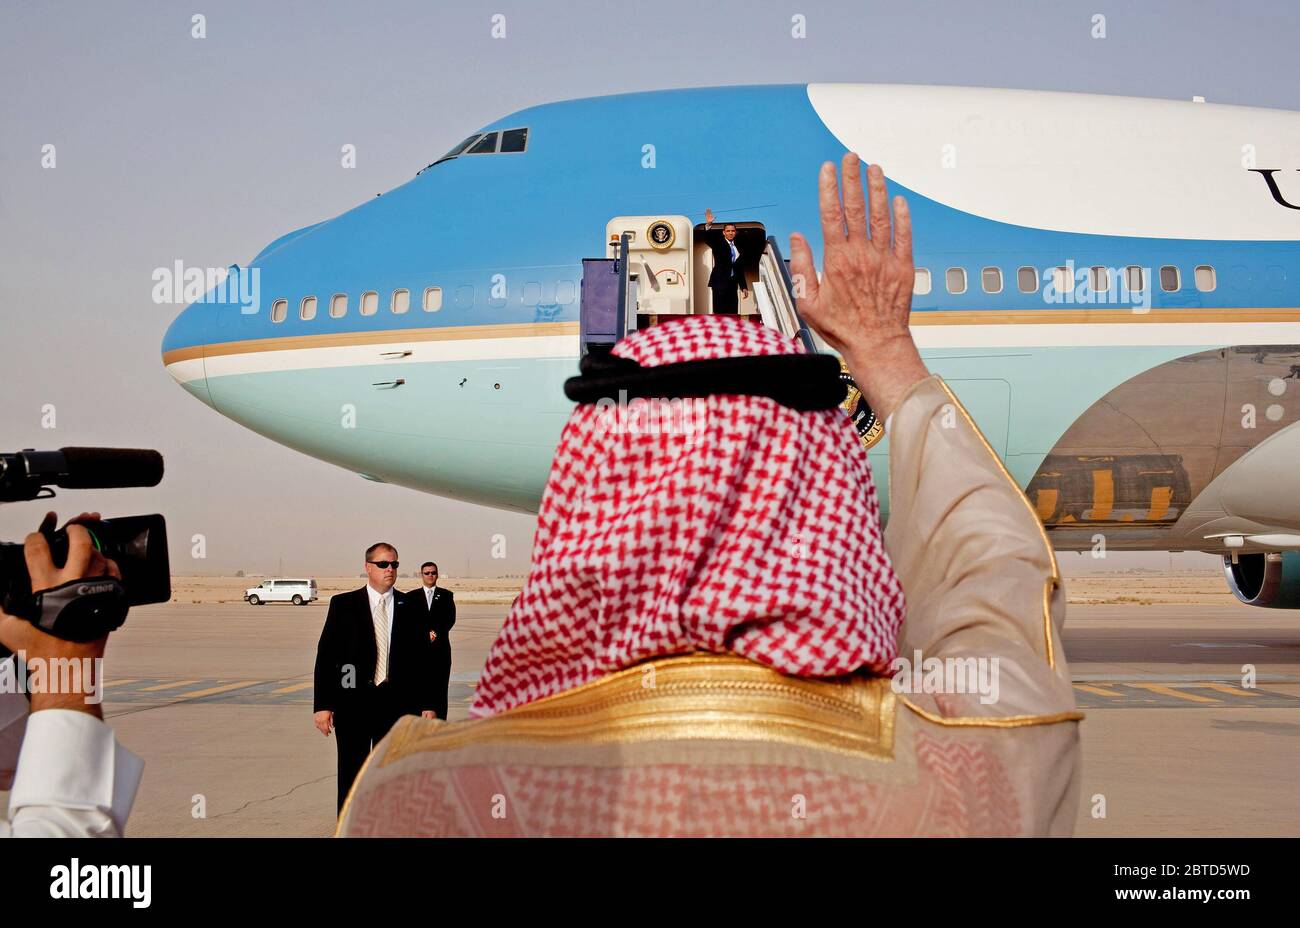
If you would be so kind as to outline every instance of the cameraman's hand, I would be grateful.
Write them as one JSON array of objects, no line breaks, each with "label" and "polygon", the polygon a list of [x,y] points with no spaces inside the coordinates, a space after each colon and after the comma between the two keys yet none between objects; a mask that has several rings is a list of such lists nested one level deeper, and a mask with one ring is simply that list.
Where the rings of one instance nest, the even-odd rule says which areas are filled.
[{"label": "cameraman's hand", "polygon": [[905,199],[896,196],[893,205],[892,240],[887,190],[883,171],[875,164],[868,169],[870,236],[868,232],[868,210],[862,191],[860,158],[851,152],[843,156],[843,208],[835,166],[830,162],[823,164],[818,181],[824,250],[824,274],[819,283],[810,248],[803,236],[796,233],[791,237],[792,274],[803,279],[805,295],[797,301],[801,315],[844,360],[868,403],[881,419],[886,418],[911,386],[928,375],[910,333],[909,320],[914,277],[910,216]]},{"label": "cameraman's hand", "polygon": [[[40,592],[78,579],[108,575],[120,579],[120,571],[115,563],[93,548],[88,531],[76,522],[99,519],[99,513],[83,513],[67,525],[69,552],[63,569],[54,566],[46,537],[40,531],[29,534],[25,540],[24,551],[33,592]],[[91,642],[71,642],[50,635],[23,619],[0,612],[0,643],[15,653],[24,652],[25,659],[45,661],[45,667],[60,666],[54,662],[62,659],[103,658],[107,637]],[[93,663],[92,679],[81,679],[81,688],[78,692],[31,693],[31,712],[55,708],[83,711],[102,719],[102,711],[99,703],[89,703],[86,697],[96,690],[97,682],[93,678],[99,667]],[[46,515],[41,528],[52,528],[57,517],[51,512]]]},{"label": "cameraman's hand", "polygon": [[108,575],[120,580],[121,573],[114,561],[106,558],[92,546],[89,533],[80,523],[86,521],[99,521],[100,513],[82,513],[65,526],[69,541],[69,552],[63,568],[55,568],[47,541],[43,532],[53,528],[57,521],[56,513],[48,512],[39,530],[26,536],[24,548],[33,594],[81,579]]}]

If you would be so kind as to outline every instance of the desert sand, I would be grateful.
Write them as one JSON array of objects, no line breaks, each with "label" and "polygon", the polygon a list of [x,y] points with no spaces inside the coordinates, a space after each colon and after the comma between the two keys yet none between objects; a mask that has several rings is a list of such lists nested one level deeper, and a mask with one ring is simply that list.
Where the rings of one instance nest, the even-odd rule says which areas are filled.
[{"label": "desert sand", "polygon": [[[1064,578],[1070,603],[1108,605],[1205,604],[1224,605],[1235,601],[1218,571],[1174,572],[1128,570]],[[172,580],[173,590],[172,602],[199,604],[242,602],[244,591],[258,585],[264,577],[200,576],[175,575]],[[525,581],[522,576],[490,578],[486,577],[440,578],[440,586],[455,593],[457,602],[510,605]],[[365,579],[358,577],[316,577],[321,603],[327,602],[331,595],[360,587]],[[407,590],[420,586],[417,577],[399,577],[398,589]]]}]

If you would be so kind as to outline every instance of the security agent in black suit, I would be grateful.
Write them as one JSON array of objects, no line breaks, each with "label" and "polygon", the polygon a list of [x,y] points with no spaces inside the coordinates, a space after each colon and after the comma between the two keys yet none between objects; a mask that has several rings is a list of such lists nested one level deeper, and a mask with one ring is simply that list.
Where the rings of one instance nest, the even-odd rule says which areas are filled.
[{"label": "security agent in black suit", "polygon": [[384,737],[397,719],[410,713],[432,717],[437,704],[435,688],[435,654],[426,615],[394,588],[399,564],[397,550],[387,543],[379,543],[366,550],[367,585],[357,590],[333,596],[318,645],[314,677],[314,722],[324,736],[337,731],[339,811],[372,746]]},{"label": "security agent in black suit", "polygon": [[422,587],[406,594],[409,601],[417,607],[422,604],[426,607],[429,634],[434,646],[435,661],[434,668],[434,709],[438,718],[445,720],[447,716],[449,679],[452,659],[449,636],[449,631],[455,625],[456,615],[454,597],[451,591],[437,587],[439,572],[436,563],[430,561],[421,565]]},{"label": "security agent in black suit", "polygon": [[713,252],[714,262],[708,283],[712,292],[713,314],[738,314],[737,289],[743,296],[747,296],[746,282],[743,273],[744,258],[735,244],[736,228],[734,224],[726,223],[720,233],[712,228],[713,216],[711,209],[706,209],[706,220],[703,238]]}]

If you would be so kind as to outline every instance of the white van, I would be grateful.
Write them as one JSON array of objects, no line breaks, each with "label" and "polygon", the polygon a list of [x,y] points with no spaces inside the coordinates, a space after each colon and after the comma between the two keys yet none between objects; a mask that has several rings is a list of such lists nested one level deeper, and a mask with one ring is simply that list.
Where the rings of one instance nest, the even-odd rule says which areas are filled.
[{"label": "white van", "polygon": [[306,605],[319,598],[316,580],[292,579],[269,579],[262,582],[259,586],[246,590],[244,600],[255,606],[270,602],[290,602],[295,605]]}]

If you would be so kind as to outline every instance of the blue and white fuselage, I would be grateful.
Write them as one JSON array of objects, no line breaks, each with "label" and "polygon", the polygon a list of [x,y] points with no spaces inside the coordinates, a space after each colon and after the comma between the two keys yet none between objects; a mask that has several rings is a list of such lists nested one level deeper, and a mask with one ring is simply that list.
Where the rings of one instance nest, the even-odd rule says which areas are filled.
[{"label": "blue and white fuselage", "polygon": [[[258,273],[259,306],[197,302],[175,319],[162,344],[166,368],[188,391],[223,414],[283,444],[374,479],[494,506],[534,512],[569,408],[561,383],[576,372],[582,258],[604,255],[610,217],[674,215],[758,224],[781,243],[800,230],[821,255],[816,180],[819,165],[851,149],[881,166],[912,209],[917,266],[930,272],[913,297],[913,330],[928,366],[948,380],[1038,509],[1058,547],[1087,548],[1101,531],[1112,547],[1260,552],[1300,548],[1300,480],[1292,466],[1300,439],[1300,114],[1242,107],[1084,95],[940,87],[807,85],[669,91],[594,98],[537,106],[482,128],[467,151],[434,164],[391,192],[270,243],[240,274]],[[1141,285],[1117,298],[1099,291],[1090,270]],[[877,482],[886,483],[887,440],[870,450]]]}]

